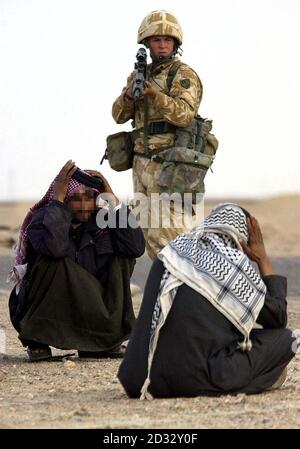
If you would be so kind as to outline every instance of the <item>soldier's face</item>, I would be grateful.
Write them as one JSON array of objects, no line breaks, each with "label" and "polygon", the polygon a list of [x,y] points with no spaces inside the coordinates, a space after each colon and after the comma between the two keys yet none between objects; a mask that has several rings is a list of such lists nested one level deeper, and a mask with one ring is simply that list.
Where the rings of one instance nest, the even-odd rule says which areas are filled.
[{"label": "soldier's face", "polygon": [[150,51],[151,55],[154,59],[163,58],[170,56],[173,53],[174,49],[174,40],[172,37],[166,36],[151,36],[153,37],[148,38],[148,44]]}]

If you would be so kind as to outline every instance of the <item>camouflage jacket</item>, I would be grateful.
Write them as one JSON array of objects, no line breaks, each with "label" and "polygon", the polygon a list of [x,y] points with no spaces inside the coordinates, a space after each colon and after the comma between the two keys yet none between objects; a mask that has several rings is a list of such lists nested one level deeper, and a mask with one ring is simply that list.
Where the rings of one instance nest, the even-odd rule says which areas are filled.
[{"label": "camouflage jacket", "polygon": [[[159,91],[154,99],[149,98],[149,122],[160,121],[166,121],[178,127],[185,127],[189,125],[193,118],[197,114],[202,96],[202,85],[200,80],[194,71],[187,65],[182,63],[177,72],[173,80],[170,92],[168,91],[167,80],[168,73],[171,66],[178,58],[156,65],[154,70],[149,63],[147,70],[149,82],[155,86]],[[133,120],[133,126],[137,129],[142,128],[144,124],[144,105],[142,100],[135,102],[128,100],[125,96],[126,91],[136,72],[132,72],[128,78],[126,87],[123,89],[121,94],[115,101],[112,108],[112,113],[114,120],[118,123],[124,123],[131,119]],[[150,151],[153,150],[170,147],[174,145],[174,133],[159,134],[150,135],[148,141],[148,147]],[[139,152],[144,152],[143,137],[142,131],[140,137],[136,139],[134,151]]]}]

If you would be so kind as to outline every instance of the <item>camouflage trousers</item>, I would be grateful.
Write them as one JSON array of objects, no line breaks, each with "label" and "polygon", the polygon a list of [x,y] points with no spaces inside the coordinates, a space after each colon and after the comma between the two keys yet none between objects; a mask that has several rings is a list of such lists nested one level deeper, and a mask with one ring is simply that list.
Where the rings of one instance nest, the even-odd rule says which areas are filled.
[{"label": "camouflage trousers", "polygon": [[133,162],[133,181],[135,194],[140,193],[147,196],[148,201],[140,209],[143,214],[148,217],[146,227],[141,220],[141,225],[144,235],[146,243],[146,249],[149,256],[152,260],[156,257],[157,253],[170,241],[174,239],[179,234],[190,231],[194,225],[186,217],[185,213],[184,219],[181,205],[179,210],[171,204],[168,208],[168,216],[167,225],[165,221],[166,214],[163,210],[162,206],[152,201],[153,197],[157,197],[160,193],[160,189],[158,183],[160,172],[160,163],[152,161],[150,159],[140,156],[135,156]]}]

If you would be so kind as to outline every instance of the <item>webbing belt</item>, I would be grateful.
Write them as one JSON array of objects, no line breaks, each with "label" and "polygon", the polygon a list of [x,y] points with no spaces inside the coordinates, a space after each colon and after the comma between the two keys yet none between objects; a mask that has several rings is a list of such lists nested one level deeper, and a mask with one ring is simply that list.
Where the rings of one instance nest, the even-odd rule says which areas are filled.
[{"label": "webbing belt", "polygon": [[[158,134],[171,133],[175,133],[176,131],[176,126],[164,121],[159,121],[161,122],[150,122],[148,125],[147,134],[150,135]],[[144,127],[141,127],[134,131],[137,132],[144,131]]]}]

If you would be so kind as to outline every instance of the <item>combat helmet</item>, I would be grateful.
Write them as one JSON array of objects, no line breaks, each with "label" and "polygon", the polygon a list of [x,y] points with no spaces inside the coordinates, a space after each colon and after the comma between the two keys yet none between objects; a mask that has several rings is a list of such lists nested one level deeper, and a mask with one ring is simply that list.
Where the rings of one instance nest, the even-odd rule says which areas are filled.
[{"label": "combat helmet", "polygon": [[163,10],[156,10],[147,15],[143,20],[138,30],[137,44],[145,44],[148,37],[155,36],[170,36],[174,38],[178,43],[178,47],[182,45],[183,33],[180,25],[176,17],[171,13],[167,11]]}]

